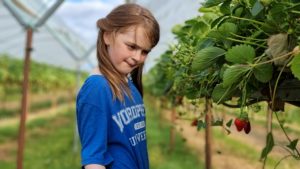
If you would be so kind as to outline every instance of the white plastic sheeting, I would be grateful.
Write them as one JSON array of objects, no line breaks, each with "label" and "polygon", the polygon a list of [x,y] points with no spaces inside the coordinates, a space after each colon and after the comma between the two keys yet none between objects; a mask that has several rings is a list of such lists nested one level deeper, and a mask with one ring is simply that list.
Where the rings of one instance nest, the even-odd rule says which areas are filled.
[{"label": "white plastic sheeting", "polygon": [[199,4],[205,0],[163,0],[165,1],[159,0],[137,0],[136,2],[141,5],[147,7],[154,15],[157,19],[160,25],[161,33],[160,41],[157,46],[150,54],[146,61],[145,68],[145,73],[155,64],[157,59],[162,53],[168,49],[169,45],[175,43],[175,40],[171,30],[175,25],[179,24],[183,24],[185,20],[190,19],[198,15],[198,8],[200,8],[201,4]]},{"label": "white plastic sheeting", "polygon": [[[80,31],[81,22],[86,24],[87,20],[80,21],[77,17],[67,19],[73,19],[78,21],[68,23],[60,17],[60,8],[64,8],[64,4],[62,4],[53,16],[47,20],[46,24],[38,29],[33,36],[33,45],[34,49],[32,53],[32,59],[37,61],[73,69],[75,69],[77,64],[74,59],[82,57],[86,57],[88,59],[83,62],[82,68],[86,70],[92,70],[93,67],[97,65],[96,60],[96,54],[95,50],[88,56],[84,55],[89,48],[94,44],[97,35],[95,30],[88,30]],[[203,0],[167,0],[163,1],[159,0],[134,0],[139,4],[148,8],[154,15],[157,18],[161,28],[161,37],[158,45],[149,55],[145,67],[145,73],[155,64],[155,60],[167,49],[169,45],[175,42],[171,30],[174,25],[183,23],[186,20],[194,17],[199,14],[198,11],[200,4]],[[25,38],[25,31],[6,8],[0,0],[0,53],[6,53],[19,58],[23,58],[24,54]],[[95,20],[91,20],[89,24],[95,26]],[[86,39],[81,37],[96,37],[94,38]],[[63,42],[66,46],[63,47],[59,41]],[[80,15],[90,14],[91,13],[84,12]],[[32,8],[38,9],[40,7],[36,6]],[[49,27],[52,31],[52,35],[49,31]],[[24,1],[33,2],[28,0],[20,0]],[[74,14],[79,14],[74,10]],[[71,27],[67,27],[66,25],[71,25]]]},{"label": "white plastic sheeting", "polygon": [[[72,58],[70,58],[68,53],[61,46],[58,41],[56,41],[52,35],[45,29],[47,28],[43,26],[37,30],[36,30],[33,36],[33,46],[32,59],[37,61],[70,68],[74,68],[75,63]],[[6,53],[14,57],[20,58],[24,58],[25,44],[26,30],[21,26],[4,5],[0,2],[0,33],[1,31],[0,38],[0,53]],[[51,22],[52,18],[46,22]],[[64,29],[63,25],[61,28]]]},{"label": "white plastic sheeting", "polygon": [[[37,61],[46,63],[71,69],[76,69],[78,64],[78,60],[83,59],[83,57],[89,57],[85,55],[88,51],[94,44],[89,43],[76,33],[71,28],[67,27],[65,23],[61,19],[60,21],[59,15],[54,14],[43,26],[35,30],[33,37],[33,46],[32,59]],[[15,18],[11,13],[4,5],[0,0],[0,54],[8,54],[13,57],[22,58],[24,57],[26,31],[24,25],[20,25]],[[34,0],[36,1],[24,2],[27,0],[22,0],[18,2],[32,4],[27,6],[33,10],[41,11],[41,16],[43,13],[43,8],[39,8],[35,2],[41,2]],[[94,66],[88,59],[85,60],[82,68],[86,70],[91,70]],[[35,18],[31,18],[26,14],[20,12],[19,14],[24,18],[25,22],[29,23],[34,22]]]}]

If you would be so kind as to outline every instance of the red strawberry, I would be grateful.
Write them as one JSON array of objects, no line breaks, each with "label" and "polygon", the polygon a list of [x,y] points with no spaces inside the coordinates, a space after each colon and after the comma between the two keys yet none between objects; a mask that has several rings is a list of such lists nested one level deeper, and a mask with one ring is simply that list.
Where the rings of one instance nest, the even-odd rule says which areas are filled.
[{"label": "red strawberry", "polygon": [[238,118],[236,118],[234,122],[234,123],[236,127],[238,132],[239,131],[240,132],[244,127],[246,123],[245,120]]},{"label": "red strawberry", "polygon": [[244,130],[247,135],[251,130],[251,128],[250,121],[246,121],[246,123],[244,127]]},{"label": "red strawberry", "polygon": [[198,124],[198,119],[196,118],[192,121],[191,126],[197,126]]}]

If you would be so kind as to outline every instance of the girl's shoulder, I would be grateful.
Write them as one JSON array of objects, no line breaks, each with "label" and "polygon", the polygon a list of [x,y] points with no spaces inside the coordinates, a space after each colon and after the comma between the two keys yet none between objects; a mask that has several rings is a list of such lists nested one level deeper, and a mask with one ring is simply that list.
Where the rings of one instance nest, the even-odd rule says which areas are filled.
[{"label": "girl's shoulder", "polygon": [[85,86],[85,84],[90,85],[96,85],[98,87],[102,87],[100,86],[104,87],[110,84],[108,82],[104,75],[100,72],[98,68],[95,68],[92,72],[87,78],[84,83]]},{"label": "girl's shoulder", "polygon": [[109,84],[107,80],[103,75],[97,74],[91,74],[93,75],[89,75],[86,79],[84,83],[81,88],[81,90],[90,89],[95,91],[100,90],[102,91],[105,90],[109,89]]},{"label": "girl's shoulder", "polygon": [[111,95],[110,93],[110,89],[109,84],[105,77],[102,75],[96,74],[95,74],[88,76],[84,83],[80,89],[78,94],[78,98],[96,98],[109,97],[106,95]]}]

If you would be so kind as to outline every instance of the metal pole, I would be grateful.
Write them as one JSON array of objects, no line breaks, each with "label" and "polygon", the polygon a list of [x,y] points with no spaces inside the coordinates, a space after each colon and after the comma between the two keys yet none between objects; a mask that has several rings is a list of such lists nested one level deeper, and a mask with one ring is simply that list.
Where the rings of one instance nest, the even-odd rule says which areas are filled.
[{"label": "metal pole", "polygon": [[[77,116],[75,114],[74,121],[74,130],[73,147],[73,151],[74,153],[78,152],[79,135],[78,128],[77,120]],[[77,68],[76,76],[77,74],[76,78],[77,76],[76,83],[76,97],[80,89],[81,73],[81,62],[79,61],[77,61],[77,67],[76,70]]]},{"label": "metal pole", "polygon": [[28,28],[27,31],[26,45],[25,52],[25,56],[23,74],[23,78],[24,76],[23,83],[23,91],[21,104],[22,108],[19,130],[18,141],[17,163],[17,169],[22,169],[23,167],[23,158],[25,143],[25,137],[26,121],[26,117],[28,110],[28,103],[27,101],[28,97],[29,83],[29,79],[30,59],[30,55],[32,48],[32,42],[33,32],[32,28]]}]

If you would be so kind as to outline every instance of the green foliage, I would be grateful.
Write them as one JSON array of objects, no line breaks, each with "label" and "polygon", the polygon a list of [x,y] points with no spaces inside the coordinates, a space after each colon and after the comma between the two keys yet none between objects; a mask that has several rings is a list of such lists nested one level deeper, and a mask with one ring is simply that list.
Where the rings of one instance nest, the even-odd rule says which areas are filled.
[{"label": "green foliage", "polygon": [[189,148],[188,148],[183,139],[178,133],[175,136],[174,150],[170,151],[169,141],[171,124],[167,123],[160,117],[162,112],[157,110],[153,104],[153,98],[145,96],[145,100],[146,108],[148,113],[147,116],[147,128],[147,139],[150,164],[150,168],[161,169],[172,169],[195,168],[203,168],[204,165],[201,163],[204,161],[199,161],[198,156]]},{"label": "green foliage", "polygon": [[204,3],[204,7],[212,7],[218,5],[223,2],[225,1],[223,0],[208,0]]},{"label": "green foliage", "polygon": [[268,133],[266,142],[266,146],[263,150],[261,155],[261,159],[265,159],[269,153],[270,153],[273,148],[275,144],[274,143],[273,135],[270,131],[270,133]]},{"label": "green foliage", "polygon": [[291,141],[289,145],[286,146],[291,149],[293,151],[295,151],[297,146],[298,140],[299,139],[296,139],[292,141],[292,143]]},{"label": "green foliage", "polygon": [[[286,62],[295,55],[291,51],[299,42],[300,29],[299,25],[300,21],[293,18],[300,18],[300,13],[295,11],[300,9],[300,5],[291,0],[279,1],[264,1],[254,0],[250,1],[212,0],[207,0],[199,10],[203,14],[186,21],[183,25],[178,25],[172,30],[179,42],[168,49],[168,55],[164,54],[162,59],[158,60],[158,64],[150,72],[159,72],[159,76],[152,77],[154,82],[149,89],[154,90],[165,89],[164,95],[173,98],[177,95],[184,96],[193,99],[204,97],[211,98],[218,103],[222,103],[234,97],[239,97],[238,106],[244,106],[248,100],[255,99],[259,97],[266,98],[260,91],[264,88],[274,87],[280,68],[276,68],[275,62],[279,62],[281,59]],[[288,34],[287,43],[289,47],[283,48],[280,52],[272,50],[279,50],[267,41],[271,36],[277,34]],[[299,78],[297,57],[294,57],[290,71]],[[281,53],[279,60],[276,56],[270,56],[270,53]],[[291,76],[283,76],[278,78],[281,81]],[[227,91],[232,94],[221,94]],[[253,97],[251,93],[257,93]],[[272,86],[267,86],[269,82]]]},{"label": "green foliage", "polygon": [[202,71],[202,70],[206,69],[216,62],[219,57],[225,54],[225,50],[222,49],[217,47],[208,47],[199,51],[196,55],[192,64],[192,71],[194,72],[198,71]]},{"label": "green foliage", "polygon": [[[192,19],[188,20],[181,25],[178,25],[172,30],[178,42],[168,49],[168,54],[163,56],[148,74],[154,82],[149,89],[156,90],[160,87],[167,89],[163,96],[167,96],[173,100],[178,96],[182,96],[192,100],[196,100],[202,98],[207,98],[218,104],[224,104],[228,101],[233,101],[235,107],[240,107],[240,114],[247,114],[247,105],[254,101],[258,101],[265,100],[272,103],[271,96],[275,96],[275,90],[282,82],[290,80],[300,79],[300,57],[295,50],[300,43],[300,19],[300,7],[299,2],[292,0],[284,0],[280,1],[270,0],[241,0],[237,1],[229,0],[207,0],[199,10],[202,14]],[[262,154],[262,158],[266,158],[268,154],[272,149],[272,136],[268,135],[268,143]],[[160,72],[160,76],[154,76],[150,73],[156,71]]]},{"label": "green foliage", "polygon": [[[41,63],[38,63],[34,61],[31,61],[30,66],[30,74],[29,78],[30,88],[32,92],[47,92],[57,90],[68,90],[76,88],[76,72],[74,71],[61,68]],[[12,56],[4,55],[0,56],[0,96],[13,94],[9,91],[13,88],[21,89],[23,78],[23,60],[13,58]],[[83,76],[86,76],[85,72]]]},{"label": "green foliage", "polygon": [[225,55],[226,60],[235,64],[243,64],[252,63],[255,57],[255,49],[254,51],[253,47],[246,45],[238,45],[240,46],[235,46],[227,51],[226,56]]},{"label": "green foliage", "polygon": [[[73,139],[74,121],[72,120],[74,115],[74,109],[68,109],[60,113],[60,115],[54,118],[46,119],[37,119],[27,123],[26,142],[26,148],[24,152],[24,168],[38,169],[39,168],[59,169],[80,168],[80,152],[73,153]],[[11,157],[6,161],[0,159],[0,165],[4,166],[8,169],[16,168],[15,158],[16,154],[15,148],[7,150],[7,155]],[[0,130],[0,135],[4,135],[6,137],[6,141],[11,141],[16,142],[17,138],[18,128],[14,126],[15,127],[7,128],[12,133],[7,134]]]},{"label": "green foliage", "polygon": [[221,84],[217,84],[214,89],[212,93],[212,100],[216,103],[218,103],[223,102],[228,100],[232,97],[232,93],[234,90],[234,88],[227,88],[223,86],[225,85]]},{"label": "green foliage", "polygon": [[261,3],[260,1],[256,1],[252,9],[251,8],[251,12],[252,16],[257,16],[264,8],[264,7]]},{"label": "green foliage", "polygon": [[299,79],[300,81],[300,65],[299,67],[300,63],[300,54],[299,54],[297,55],[296,55],[292,61],[291,69],[295,77]]},{"label": "green foliage", "polygon": [[269,82],[272,78],[273,74],[273,68],[271,64],[265,64],[261,65],[254,67],[253,71],[255,78],[259,81],[263,83]]},{"label": "green foliage", "polygon": [[[27,127],[26,148],[24,154],[24,168],[36,169],[40,168],[53,169],[64,169],[81,168],[80,160],[80,145],[77,152],[73,152],[74,116],[74,109],[67,109],[54,118],[42,119],[36,119],[27,123]],[[189,148],[184,145],[184,141],[178,134],[176,137],[176,146],[170,154],[168,143],[170,125],[166,123],[159,125],[159,113],[151,108],[147,117],[147,125],[152,125],[147,128],[148,150],[150,158],[150,164],[152,168],[163,169],[173,169],[192,168],[196,166],[203,166],[195,154],[191,152]],[[16,142],[18,130],[17,126],[14,127],[0,128],[0,143]],[[11,157],[8,160],[0,159],[0,166],[8,169],[12,169],[16,168],[16,164],[15,159],[16,155],[15,146],[12,146],[13,148],[7,150],[4,154]],[[146,100],[148,105],[153,100]],[[149,106],[149,107],[153,108],[153,106]]]},{"label": "green foliage", "polygon": [[225,71],[223,77],[223,86],[227,88],[227,87],[231,87],[233,84],[237,84],[237,83],[241,82],[242,77],[246,75],[251,69],[251,67],[246,65],[235,65],[228,67]]}]

